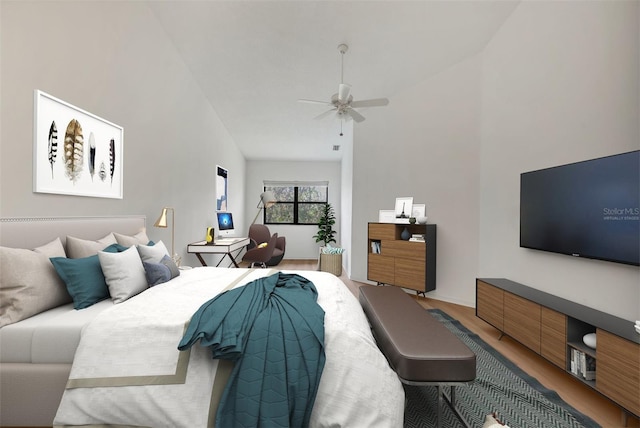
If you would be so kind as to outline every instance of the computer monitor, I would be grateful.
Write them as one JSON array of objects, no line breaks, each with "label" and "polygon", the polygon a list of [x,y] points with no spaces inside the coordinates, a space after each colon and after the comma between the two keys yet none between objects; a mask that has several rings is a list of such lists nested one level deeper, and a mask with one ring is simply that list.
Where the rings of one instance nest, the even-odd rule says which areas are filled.
[{"label": "computer monitor", "polygon": [[234,232],[234,228],[233,219],[232,213],[228,212],[217,212],[218,228],[220,237],[232,236]]}]

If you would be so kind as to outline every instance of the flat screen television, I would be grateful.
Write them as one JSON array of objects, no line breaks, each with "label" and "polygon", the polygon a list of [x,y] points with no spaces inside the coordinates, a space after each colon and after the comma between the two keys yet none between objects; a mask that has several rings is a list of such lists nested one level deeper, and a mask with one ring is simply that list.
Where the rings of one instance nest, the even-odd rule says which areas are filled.
[{"label": "flat screen television", "polygon": [[223,237],[226,236],[230,236],[233,234],[234,230],[233,218],[232,213],[228,212],[217,212],[217,217],[219,233],[219,236]]},{"label": "flat screen television", "polygon": [[520,202],[520,247],[638,266],[640,265],[640,150],[616,155],[534,171],[521,173]]}]

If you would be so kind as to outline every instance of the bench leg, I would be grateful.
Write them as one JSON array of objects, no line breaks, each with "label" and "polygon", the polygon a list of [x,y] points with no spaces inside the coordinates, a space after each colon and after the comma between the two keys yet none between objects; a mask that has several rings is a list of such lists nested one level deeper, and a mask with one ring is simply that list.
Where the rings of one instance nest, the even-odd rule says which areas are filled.
[{"label": "bench leg", "polygon": [[451,386],[450,399],[450,403],[451,407],[455,409],[455,385],[453,385]]},{"label": "bench leg", "polygon": [[[437,390],[436,417],[436,427],[441,428],[443,423],[443,408],[446,403],[465,428],[470,428],[471,426],[462,415],[456,407],[456,386],[465,384],[469,382],[422,382],[408,381],[400,378],[401,382],[407,385],[418,386],[435,386]],[[450,385],[449,394],[448,396],[445,387]],[[408,406],[408,398],[405,396],[405,406]]]},{"label": "bench leg", "polygon": [[[443,390],[442,395],[455,415],[460,421],[464,427],[468,428],[472,427],[464,418],[455,405],[456,398],[455,397],[455,391],[456,385],[450,385],[450,397],[447,397]],[[437,388],[439,389],[438,393],[440,393],[440,386]]]},{"label": "bench leg", "polygon": [[444,394],[442,390],[442,385],[437,385],[438,402],[437,405],[436,426],[437,428],[441,428],[442,426],[442,411],[444,404]]}]

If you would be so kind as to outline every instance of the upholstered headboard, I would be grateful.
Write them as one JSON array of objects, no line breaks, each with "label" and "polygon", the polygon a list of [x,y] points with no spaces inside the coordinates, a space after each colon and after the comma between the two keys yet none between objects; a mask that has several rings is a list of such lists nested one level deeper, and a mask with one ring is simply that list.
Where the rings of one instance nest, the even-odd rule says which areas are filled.
[{"label": "upholstered headboard", "polygon": [[130,216],[77,217],[22,218],[0,218],[0,246],[30,249],[43,245],[59,236],[64,246],[66,242],[66,235],[88,240],[98,240],[112,231],[126,235],[134,235],[146,227],[146,217],[142,215],[132,215]]}]

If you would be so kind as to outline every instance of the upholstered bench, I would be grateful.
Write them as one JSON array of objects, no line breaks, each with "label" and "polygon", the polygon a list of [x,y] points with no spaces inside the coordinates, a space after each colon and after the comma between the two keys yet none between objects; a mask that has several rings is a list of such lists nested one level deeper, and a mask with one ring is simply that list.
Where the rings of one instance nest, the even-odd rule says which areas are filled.
[{"label": "upholstered bench", "polygon": [[[360,286],[359,291],[359,300],[369,321],[375,338],[379,347],[402,382],[408,385],[435,385],[438,390],[437,424],[440,428],[442,421],[442,406],[446,400],[462,423],[468,425],[455,406],[455,386],[474,381],[476,374],[476,356],[465,344],[400,288],[392,286]],[[443,390],[444,386],[451,386],[451,397],[446,397]]]}]

